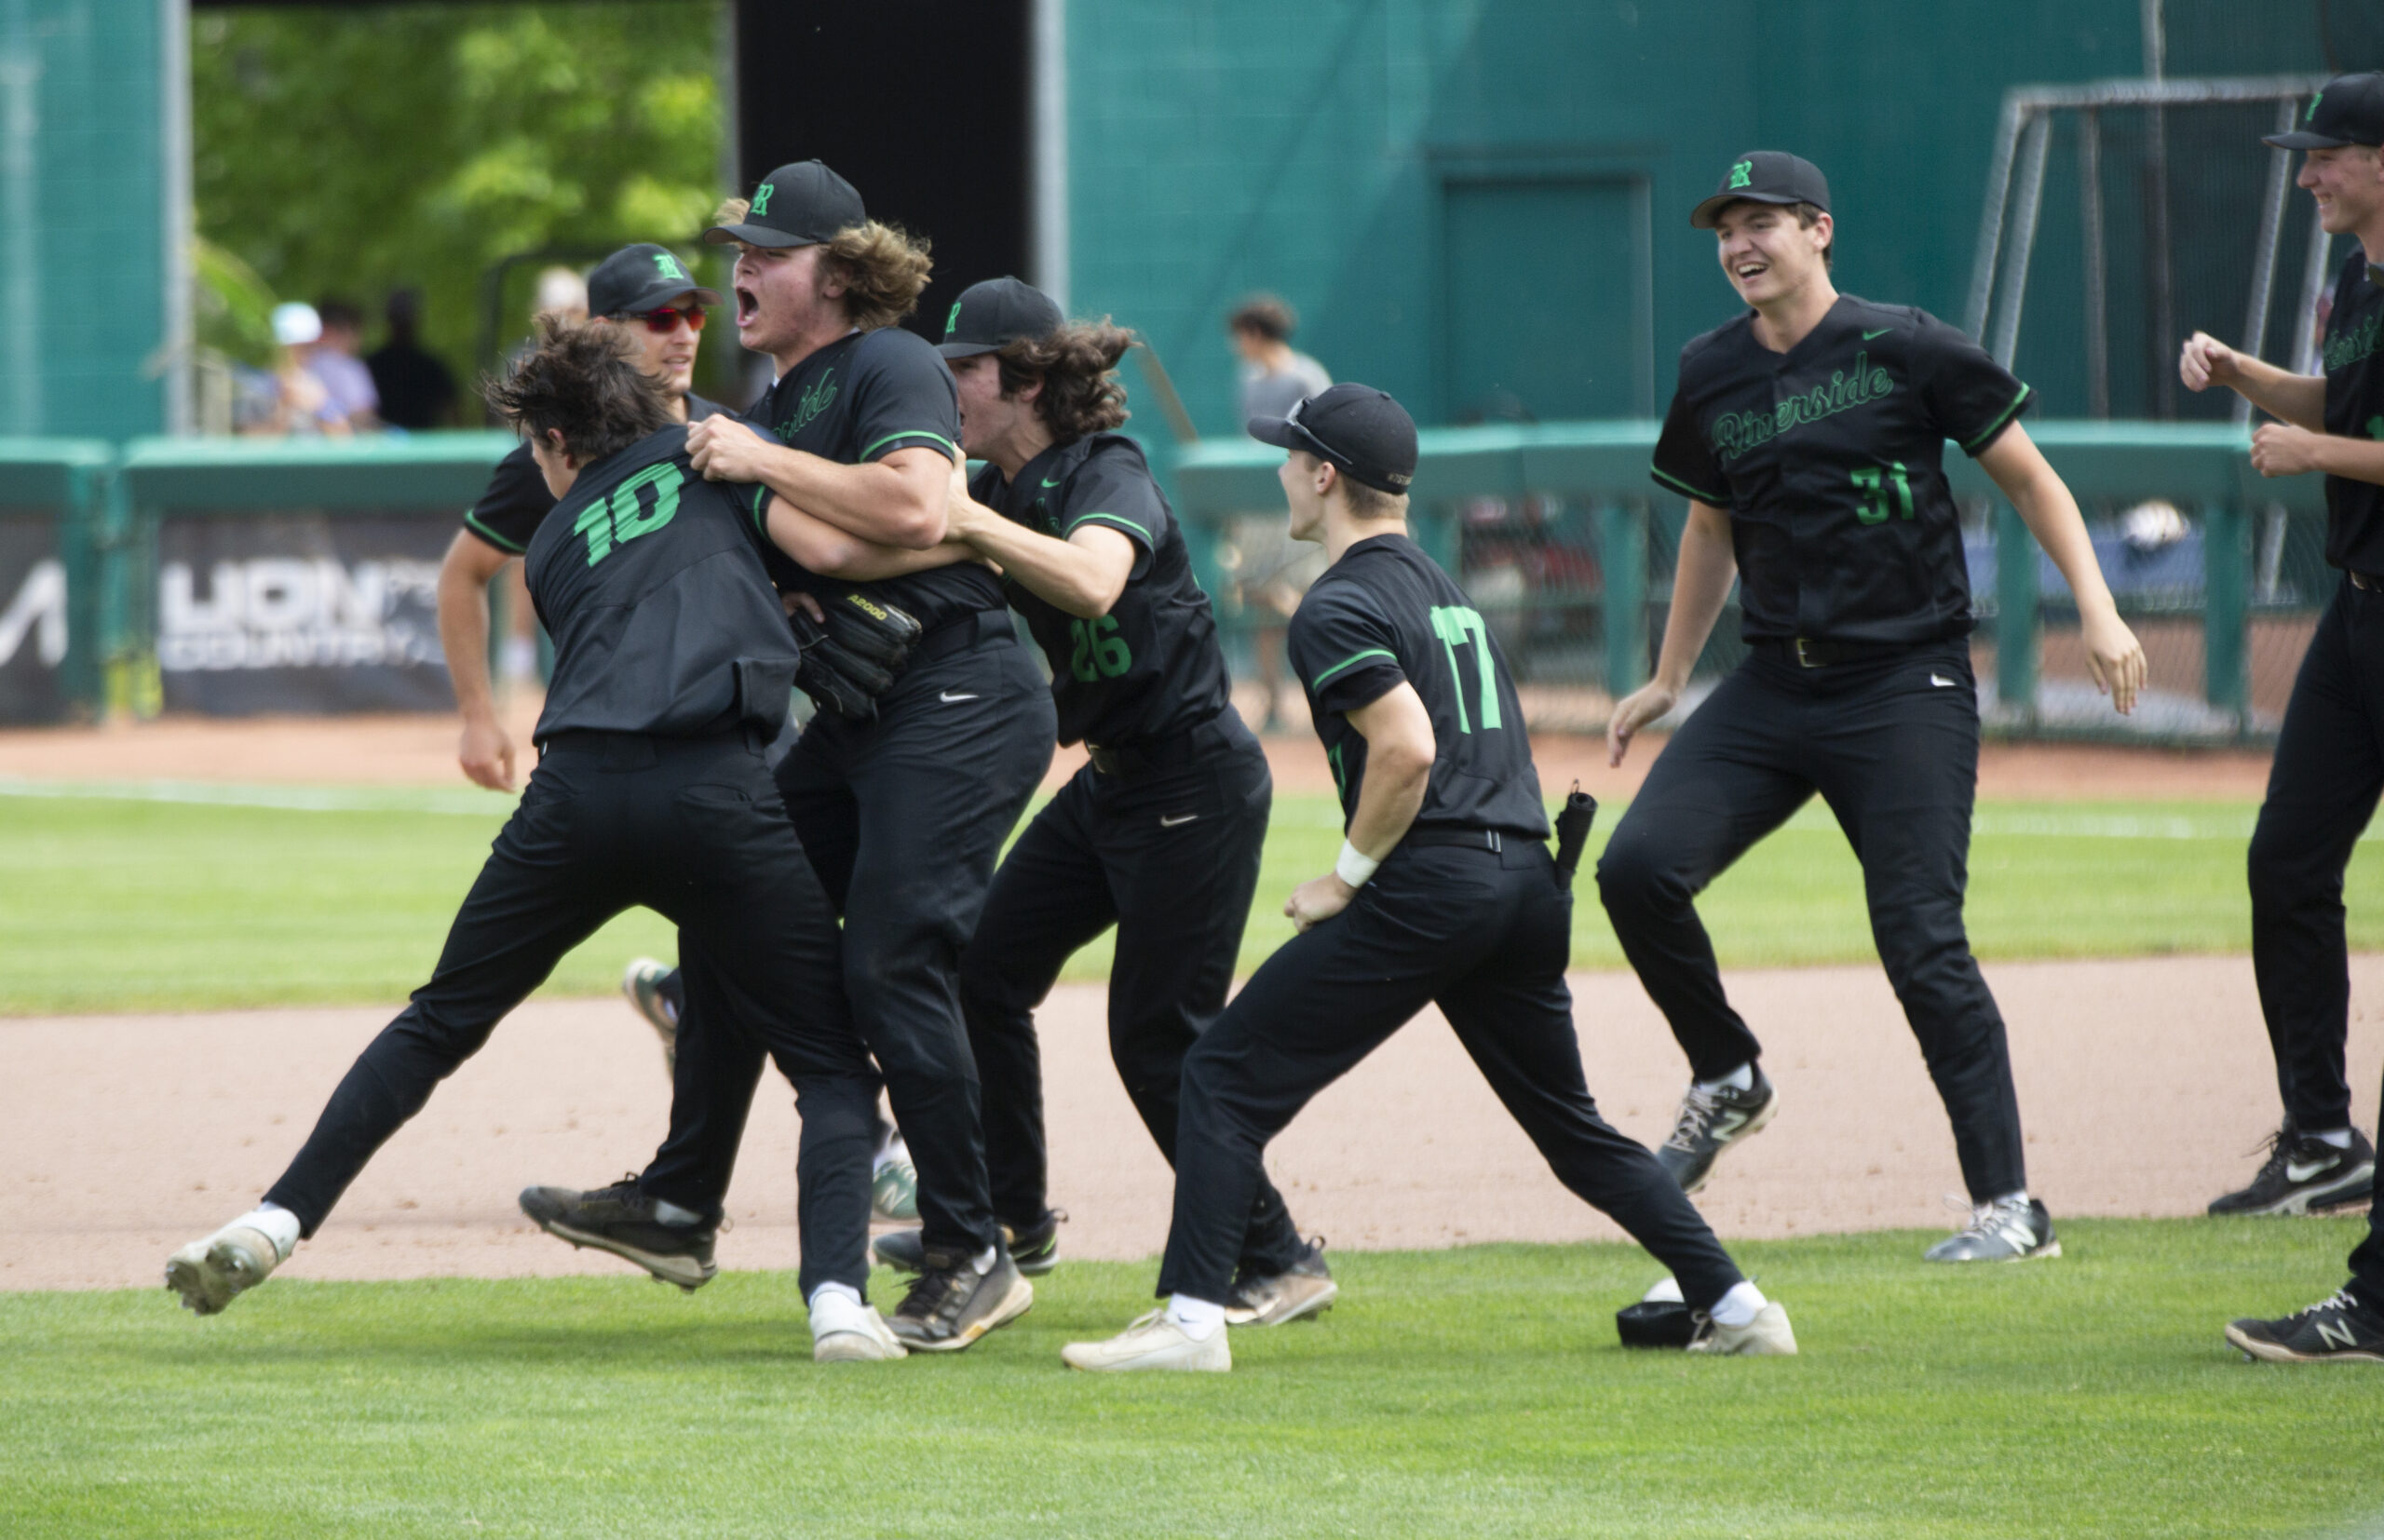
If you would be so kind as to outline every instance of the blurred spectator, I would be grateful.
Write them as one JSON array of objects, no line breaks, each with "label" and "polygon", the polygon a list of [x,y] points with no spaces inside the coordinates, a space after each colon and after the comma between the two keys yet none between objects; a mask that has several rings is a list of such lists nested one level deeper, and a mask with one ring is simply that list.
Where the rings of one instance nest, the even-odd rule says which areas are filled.
[{"label": "blurred spectator", "polygon": [[572,268],[552,265],[538,274],[534,319],[549,317],[574,324],[588,318],[588,295],[584,277]]},{"label": "blurred spectator", "polygon": [[378,413],[384,423],[413,432],[450,426],[458,390],[453,372],[434,355],[421,347],[415,337],[421,310],[418,291],[402,288],[390,293],[386,312],[389,340],[365,360],[379,401]]},{"label": "blurred spectator", "polygon": [[316,306],[320,323],[320,336],[306,361],[306,369],[324,387],[332,404],[356,431],[364,431],[378,427],[379,397],[370,368],[358,357],[361,342],[362,315],[358,306],[345,300],[326,298]]},{"label": "blurred spectator", "polygon": [[1228,319],[1228,331],[1240,360],[1239,397],[1241,422],[1256,416],[1285,416],[1297,402],[1328,387],[1333,382],[1325,368],[1312,358],[1293,349],[1289,343],[1298,322],[1290,305],[1272,294],[1254,294],[1240,302]]},{"label": "blurred spectator", "polygon": [[307,366],[323,335],[320,317],[312,305],[292,302],[275,306],[270,317],[278,357],[272,371],[243,370],[235,408],[235,431],[248,436],[275,437],[296,435],[348,436],[351,430],[345,415],[332,403],[329,392]]}]

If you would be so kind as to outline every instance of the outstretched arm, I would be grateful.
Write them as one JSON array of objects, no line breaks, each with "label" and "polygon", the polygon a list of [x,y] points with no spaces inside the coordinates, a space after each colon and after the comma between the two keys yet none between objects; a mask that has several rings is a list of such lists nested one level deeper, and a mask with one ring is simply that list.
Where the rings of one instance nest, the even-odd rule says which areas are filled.
[{"label": "outstretched arm", "polygon": [[955,468],[949,480],[948,527],[952,537],[998,564],[1006,575],[1068,615],[1086,620],[1109,615],[1131,574],[1137,550],[1132,541],[1118,530],[1087,523],[1063,540],[1034,532],[970,498],[963,470]]},{"label": "outstretched arm", "polygon": [[929,550],[944,538],[946,484],[955,458],[937,447],[900,447],[877,461],[847,465],[780,445],[725,413],[700,421],[688,429],[687,444],[693,466],[711,481],[762,482],[822,521],[864,539],[915,550]]},{"label": "outstretched arm", "polygon": [[2097,688],[2110,696],[2116,709],[2129,713],[2147,678],[2147,662],[2140,643],[2119,615],[2073,496],[2021,426],[2013,422],[1976,459],[2010,501],[2066,580],[2079,607],[2088,666]]},{"label": "outstretched arm", "polygon": [[1637,731],[1673,710],[1724,606],[1737,574],[1727,510],[1692,499],[1675,565],[1672,598],[1654,680],[1616,705],[1609,718],[1607,739],[1610,765],[1620,765]]},{"label": "outstretched arm", "polygon": [[772,494],[765,514],[765,530],[773,544],[806,569],[820,575],[860,581],[875,581],[972,560],[975,553],[967,546],[949,541],[920,550],[879,544],[853,534],[794,506],[782,495]]}]

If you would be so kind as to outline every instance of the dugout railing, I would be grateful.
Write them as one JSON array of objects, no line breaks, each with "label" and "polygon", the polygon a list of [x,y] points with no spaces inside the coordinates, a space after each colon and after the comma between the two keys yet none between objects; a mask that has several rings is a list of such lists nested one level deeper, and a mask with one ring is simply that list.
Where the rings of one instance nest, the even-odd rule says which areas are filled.
[{"label": "dugout railing", "polygon": [[[2303,646],[2334,581],[2323,560],[2323,503],[2320,477],[2264,480],[2249,466],[2249,429],[2230,425],[2039,421],[2028,429],[2079,499],[2120,607],[2146,642],[2152,687],[2132,719],[2111,713],[2089,682],[2069,593],[2012,510],[1973,464],[1949,447],[1946,463],[1963,509],[1965,546],[1980,622],[1973,642],[1989,728],[2000,735],[2177,744],[2260,743],[2273,736]],[[1659,492],[1646,477],[1658,424],[1632,421],[1426,430],[1412,510],[1416,538],[1458,577],[1502,639],[1534,725],[1585,731],[1600,729],[1614,699],[1645,681],[1663,629],[1685,501]],[[1281,622],[1316,560],[1284,547],[1278,451],[1249,441],[1209,441],[1179,449],[1170,465],[1174,493],[1240,674],[1277,671]],[[1699,661],[1689,700],[1742,655],[1734,603]]]}]

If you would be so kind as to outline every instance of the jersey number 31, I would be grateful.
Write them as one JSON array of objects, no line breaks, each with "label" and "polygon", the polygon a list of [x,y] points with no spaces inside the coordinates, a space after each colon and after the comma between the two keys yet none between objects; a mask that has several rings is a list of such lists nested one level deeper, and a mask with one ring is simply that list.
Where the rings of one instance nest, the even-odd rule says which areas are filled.
[{"label": "jersey number 31", "polygon": [[1481,724],[1486,730],[1501,728],[1502,721],[1495,677],[1495,665],[1483,619],[1476,610],[1464,606],[1436,606],[1429,613],[1432,629],[1443,643],[1450,664],[1460,730],[1469,734],[1474,730],[1466,709],[1464,680],[1457,655],[1458,647],[1470,647],[1477,669]]}]

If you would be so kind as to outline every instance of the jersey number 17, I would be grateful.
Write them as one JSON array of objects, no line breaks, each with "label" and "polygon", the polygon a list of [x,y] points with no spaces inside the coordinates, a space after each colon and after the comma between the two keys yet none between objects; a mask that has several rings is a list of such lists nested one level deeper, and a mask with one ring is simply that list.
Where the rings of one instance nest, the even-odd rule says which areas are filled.
[{"label": "jersey number 17", "polygon": [[1464,606],[1435,606],[1429,614],[1433,631],[1442,642],[1450,665],[1460,731],[1470,734],[1474,730],[1465,706],[1466,688],[1456,651],[1460,647],[1469,647],[1477,671],[1481,724],[1486,730],[1501,728],[1502,722],[1495,677],[1495,666],[1484,621],[1477,610]]}]

